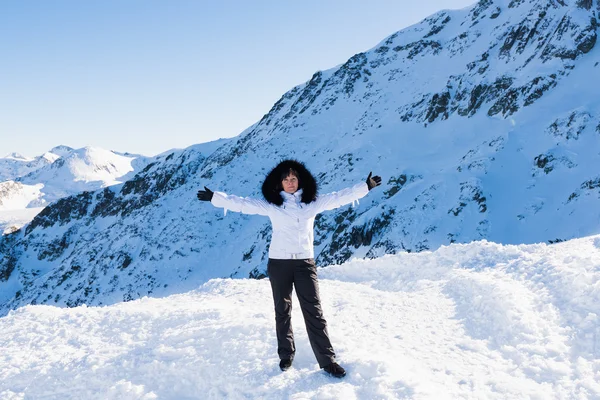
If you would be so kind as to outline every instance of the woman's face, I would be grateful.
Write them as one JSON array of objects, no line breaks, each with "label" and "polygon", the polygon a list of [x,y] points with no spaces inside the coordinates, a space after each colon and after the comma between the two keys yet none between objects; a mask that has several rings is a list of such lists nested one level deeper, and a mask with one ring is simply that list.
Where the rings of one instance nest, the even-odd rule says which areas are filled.
[{"label": "woman's face", "polygon": [[287,193],[293,194],[294,193],[298,190],[298,183],[299,185],[298,179],[295,175],[289,174],[283,181],[282,179],[282,184],[283,190]]}]

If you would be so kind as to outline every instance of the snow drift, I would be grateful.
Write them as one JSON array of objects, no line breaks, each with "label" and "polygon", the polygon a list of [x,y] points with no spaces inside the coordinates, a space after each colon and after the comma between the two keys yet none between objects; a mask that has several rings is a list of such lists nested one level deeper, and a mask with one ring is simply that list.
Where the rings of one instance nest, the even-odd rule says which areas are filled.
[{"label": "snow drift", "polygon": [[355,259],[341,265],[319,269],[324,312],[340,363],[346,367],[349,375],[343,380],[332,379],[319,370],[309,345],[296,298],[294,314],[297,354],[292,370],[279,372],[269,281],[248,279],[215,279],[189,292],[162,298],[146,298],[110,306],[63,308],[42,305],[21,307],[0,319],[0,398],[5,399],[41,398],[48,399],[251,399],[376,399],[536,398],[579,399],[600,398],[600,235],[549,245],[501,245],[485,241],[445,246],[433,252],[391,255],[371,260]]}]

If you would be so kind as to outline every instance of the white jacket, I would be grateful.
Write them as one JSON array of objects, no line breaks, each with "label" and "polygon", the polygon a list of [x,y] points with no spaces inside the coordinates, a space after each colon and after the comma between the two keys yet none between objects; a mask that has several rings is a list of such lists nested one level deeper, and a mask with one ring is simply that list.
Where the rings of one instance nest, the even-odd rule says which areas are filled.
[{"label": "white jacket", "polygon": [[263,200],[239,197],[221,192],[214,192],[211,202],[215,207],[225,208],[225,213],[229,210],[246,214],[255,214],[269,216],[273,229],[272,237],[269,249],[269,258],[276,259],[297,259],[314,258],[314,252],[313,243],[314,239],[313,228],[315,216],[326,210],[331,210],[353,202],[365,196],[370,191],[365,181],[348,188],[320,196],[314,201],[308,204],[301,203],[302,188],[293,194],[281,192],[284,202],[280,207]]}]

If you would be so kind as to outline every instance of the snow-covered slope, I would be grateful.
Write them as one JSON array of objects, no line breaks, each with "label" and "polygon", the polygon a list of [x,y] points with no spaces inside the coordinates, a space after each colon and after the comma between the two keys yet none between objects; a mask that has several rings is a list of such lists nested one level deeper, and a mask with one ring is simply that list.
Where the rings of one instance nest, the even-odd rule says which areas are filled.
[{"label": "snow-covered slope", "polygon": [[51,202],[75,193],[83,191],[91,191],[124,182],[135,175],[137,164],[137,172],[150,162],[148,157],[130,156],[124,156],[111,151],[89,146],[68,153],[50,165],[37,170],[17,179],[18,182],[31,185],[38,183],[44,183],[45,202]]},{"label": "snow-covered slope", "polygon": [[203,186],[243,196],[259,197],[263,177],[281,158],[294,157],[304,161],[317,178],[321,193],[337,190],[363,180],[371,170],[382,176],[385,182],[357,205],[322,214],[316,221],[315,248],[319,265],[341,263],[354,256],[375,257],[390,253],[435,249],[444,244],[484,239],[507,244],[554,242],[600,232],[600,79],[600,52],[597,41],[599,3],[595,0],[483,0],[469,9],[442,11],[413,26],[390,36],[369,52],[358,54],[337,68],[316,73],[309,81],[287,92],[260,121],[210,153],[195,147],[165,154],[124,184],[63,199],[48,207],[20,232],[0,238],[0,288],[5,294],[4,310],[28,303],[77,304],[107,304],[148,295],[162,296],[188,290],[214,277],[264,276],[270,231],[270,222],[262,217],[227,214],[195,199],[195,192]]},{"label": "snow-covered slope", "polygon": [[33,201],[40,199],[43,195],[40,190],[44,187],[44,184],[27,185],[20,182],[10,181],[3,182],[0,182],[0,211],[25,209],[29,207]]},{"label": "snow-covered slope", "polygon": [[0,183],[0,230],[4,231],[17,229],[29,222],[47,205],[61,198],[85,191],[92,191],[126,181],[146,166],[153,159],[145,156],[126,154],[122,154],[94,147],[87,147],[76,150],[66,146],[57,146],[50,151],[28,163],[24,166],[19,164],[24,158],[14,153],[8,157],[0,160],[6,162],[12,162],[12,168],[5,169],[5,176],[11,174],[11,179]]},{"label": "snow-covered slope", "polygon": [[[292,370],[279,372],[270,286],[268,280],[237,279],[213,280],[190,292],[159,299],[148,298],[106,307],[59,308],[52,306],[25,306],[0,319],[0,398],[5,399],[37,398],[52,399],[292,399],[600,399],[600,235],[552,245],[499,245],[486,241],[446,246],[434,252],[406,253],[369,260],[357,260],[319,270],[324,312],[338,360],[349,372],[341,382],[320,372],[311,350],[296,297],[293,312],[297,351]],[[215,260],[215,268],[229,269]]]},{"label": "snow-covered slope", "polygon": [[43,167],[51,164],[65,154],[73,150],[66,146],[57,146],[48,152],[34,158],[29,158],[17,153],[12,153],[4,157],[0,158],[0,182],[17,179],[17,178],[28,174]]}]

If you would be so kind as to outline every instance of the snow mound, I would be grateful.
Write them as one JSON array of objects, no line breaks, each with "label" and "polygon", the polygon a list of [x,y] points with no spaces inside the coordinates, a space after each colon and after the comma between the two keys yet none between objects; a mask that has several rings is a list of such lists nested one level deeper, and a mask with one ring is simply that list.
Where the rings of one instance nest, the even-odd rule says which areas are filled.
[{"label": "snow mound", "polygon": [[320,269],[320,290],[331,337],[339,359],[349,374],[342,380],[331,378],[320,371],[310,348],[296,298],[293,312],[297,349],[293,368],[285,373],[279,372],[269,280],[218,279],[209,281],[196,290],[163,298],[149,298],[103,307],[60,308],[49,306],[25,306],[0,319],[0,398],[172,399],[193,398],[213,399],[282,398],[308,399],[489,398],[600,398],[600,248],[600,235],[549,245],[500,245],[486,241],[446,246],[434,252],[406,253],[369,260],[356,259],[344,264]]}]

